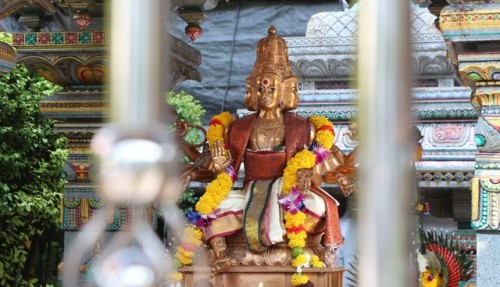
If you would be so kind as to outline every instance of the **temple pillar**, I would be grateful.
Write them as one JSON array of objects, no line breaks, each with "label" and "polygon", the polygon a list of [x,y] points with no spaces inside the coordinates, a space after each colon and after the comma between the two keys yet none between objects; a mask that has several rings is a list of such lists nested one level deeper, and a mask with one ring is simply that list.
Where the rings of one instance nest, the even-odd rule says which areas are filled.
[{"label": "temple pillar", "polygon": [[477,285],[482,287],[495,286],[500,286],[500,273],[498,273],[498,260],[500,256],[500,235],[499,214],[500,184],[500,101],[500,48],[500,4],[486,4],[486,1],[462,1],[472,4],[453,4],[446,7],[441,11],[439,25],[449,48],[449,55],[458,69],[460,78],[464,84],[472,89],[471,102],[478,115],[478,120],[476,125],[475,138],[478,151],[476,155],[475,173],[471,183],[472,205],[471,227],[477,230]]}]

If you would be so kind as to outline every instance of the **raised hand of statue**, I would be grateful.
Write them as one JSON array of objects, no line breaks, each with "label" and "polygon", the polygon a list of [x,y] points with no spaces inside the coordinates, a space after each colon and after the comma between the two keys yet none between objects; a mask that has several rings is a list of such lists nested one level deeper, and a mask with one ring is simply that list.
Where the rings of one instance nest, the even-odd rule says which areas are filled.
[{"label": "raised hand of statue", "polygon": [[325,252],[324,257],[325,255],[324,262],[327,267],[335,267],[336,265],[336,252],[337,248],[333,245],[325,245]]},{"label": "raised hand of statue", "polygon": [[181,120],[177,120],[174,125],[174,132],[178,137],[182,138],[187,134],[188,130],[188,123],[185,121]]},{"label": "raised hand of statue", "polygon": [[297,172],[297,186],[299,190],[299,192],[304,193],[308,193],[311,186],[311,179],[314,173],[312,169],[299,169]]},{"label": "raised hand of statue", "polygon": [[212,158],[212,169],[216,172],[218,173],[224,171],[229,165],[231,161],[231,156],[228,150],[224,148],[224,144],[221,140],[217,140],[211,147],[210,149],[210,153]]},{"label": "raised hand of statue", "polygon": [[343,193],[346,197],[350,195],[352,193],[357,191],[358,189],[357,183],[355,178],[354,177],[346,176],[342,176],[338,181],[338,183]]}]

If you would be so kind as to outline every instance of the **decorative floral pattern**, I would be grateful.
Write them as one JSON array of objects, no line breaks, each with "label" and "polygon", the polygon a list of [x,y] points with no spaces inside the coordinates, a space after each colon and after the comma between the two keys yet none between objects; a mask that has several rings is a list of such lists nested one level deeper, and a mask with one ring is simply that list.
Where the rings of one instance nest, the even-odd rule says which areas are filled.
[{"label": "decorative floral pattern", "polygon": [[105,42],[105,36],[104,32],[94,32],[93,35],[93,43],[98,44],[106,43]]},{"label": "decorative floral pattern", "polygon": [[26,34],[25,37],[25,44],[28,45],[33,45],[37,44],[37,35],[32,33],[28,34]]},{"label": "decorative floral pattern", "polygon": [[105,32],[101,31],[94,31],[92,32],[58,32],[16,33],[13,34],[14,42],[13,44],[17,46],[32,45],[70,45],[74,44],[81,45],[85,45],[106,44]]},{"label": "decorative floral pattern", "polygon": [[76,44],[78,41],[78,33],[66,33],[65,42],[67,44]]},{"label": "decorative floral pattern", "polygon": [[51,38],[50,33],[39,33],[38,36],[38,44],[45,45],[47,45],[51,43]]},{"label": "decorative floral pattern", "polygon": [[21,45],[25,43],[25,35],[23,34],[14,34],[13,39],[14,37],[14,43],[12,44],[17,45]]},{"label": "decorative floral pattern", "polygon": [[52,33],[52,44],[63,44],[64,42],[64,34],[62,33]]},{"label": "decorative floral pattern", "polygon": [[92,38],[91,33],[87,32],[80,32],[79,35],[79,43],[81,44],[90,43],[92,42]]}]

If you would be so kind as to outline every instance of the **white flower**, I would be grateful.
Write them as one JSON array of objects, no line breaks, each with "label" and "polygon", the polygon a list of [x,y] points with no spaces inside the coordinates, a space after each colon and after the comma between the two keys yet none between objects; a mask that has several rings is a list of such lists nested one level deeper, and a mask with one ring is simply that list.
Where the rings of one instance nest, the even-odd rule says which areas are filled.
[{"label": "white flower", "polygon": [[427,260],[423,255],[418,252],[417,255],[417,260],[419,268],[419,272],[421,273],[426,271],[426,270],[429,265]]}]

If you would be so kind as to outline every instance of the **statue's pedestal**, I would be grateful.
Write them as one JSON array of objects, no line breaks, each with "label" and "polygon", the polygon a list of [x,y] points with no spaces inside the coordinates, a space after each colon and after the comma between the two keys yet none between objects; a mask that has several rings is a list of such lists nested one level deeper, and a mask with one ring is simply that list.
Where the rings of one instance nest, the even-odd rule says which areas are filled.
[{"label": "statue's pedestal", "polygon": [[[210,278],[210,267],[203,267],[189,266],[183,268],[182,271],[184,274],[184,286],[187,287],[201,286],[205,287],[210,285],[202,285],[203,281],[208,281],[213,284],[213,287],[233,286],[246,287],[257,287],[261,281],[264,287],[285,286],[291,286],[291,277],[296,272],[295,268],[287,266],[234,266],[222,273],[217,274],[214,278]],[[343,279],[343,272],[346,270],[342,268],[308,268],[303,270],[303,274],[307,275],[312,284],[317,287],[342,287]]]},{"label": "statue's pedestal", "polygon": [[[296,268],[292,268],[292,258],[291,251],[286,242],[276,244],[268,248],[263,253],[254,253],[248,250],[242,232],[237,233],[226,237],[227,249],[230,259],[231,267],[223,272],[218,274],[212,278],[210,276],[210,265],[214,263],[215,258],[213,252],[207,248],[205,249],[201,248],[199,255],[195,260],[200,265],[194,266],[185,266],[180,270],[184,275],[184,287],[228,287],[232,286],[245,287],[257,287],[261,281],[264,287],[286,287],[291,286],[291,281],[292,275],[296,272]],[[303,274],[307,275],[311,283],[317,287],[342,287],[343,276],[344,268],[303,268]],[[304,254],[311,256],[316,255],[324,259],[324,247],[320,244],[322,235],[307,236]]]}]

